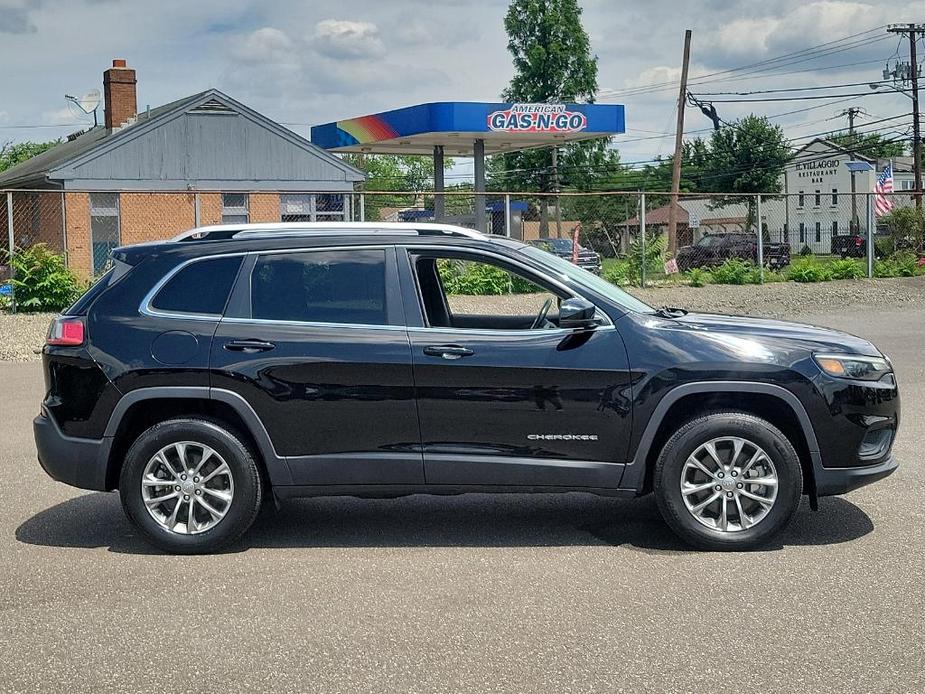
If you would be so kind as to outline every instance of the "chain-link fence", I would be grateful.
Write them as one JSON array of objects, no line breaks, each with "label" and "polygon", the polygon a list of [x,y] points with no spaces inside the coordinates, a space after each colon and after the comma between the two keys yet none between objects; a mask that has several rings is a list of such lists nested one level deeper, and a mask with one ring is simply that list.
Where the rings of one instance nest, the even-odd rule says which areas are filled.
[{"label": "chain-link fence", "polygon": [[[68,266],[86,280],[105,270],[112,247],[166,239],[198,226],[227,223],[358,221],[377,222],[439,222],[459,225],[544,246],[566,258],[582,257],[582,263],[615,281],[642,284],[691,279],[704,272],[721,273],[735,260],[763,281],[807,256],[826,264],[839,259],[856,259],[864,275],[873,276],[876,260],[900,252],[921,251],[923,218],[910,192],[879,196],[869,193],[823,193],[779,195],[679,195],[673,205],[670,194],[625,192],[552,194],[455,191],[445,192],[276,192],[160,191],[152,192],[15,190],[0,191],[0,195],[0,292],[9,294],[10,252],[45,244],[53,251],[66,254]],[[672,248],[668,231],[673,224],[676,242]],[[596,264],[587,259],[588,254],[597,254]],[[578,239],[578,254],[572,245]]]}]

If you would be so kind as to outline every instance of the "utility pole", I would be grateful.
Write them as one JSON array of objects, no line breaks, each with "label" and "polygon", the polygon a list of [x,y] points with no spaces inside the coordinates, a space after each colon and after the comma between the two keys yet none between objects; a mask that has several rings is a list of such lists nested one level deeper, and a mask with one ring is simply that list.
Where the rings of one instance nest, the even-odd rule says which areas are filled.
[{"label": "utility pole", "polygon": [[560,191],[558,169],[558,146],[552,147],[552,178],[553,190],[556,194],[556,238],[561,238],[561,229],[562,225],[560,199],[559,195]]},{"label": "utility pole", "polygon": [[908,24],[898,24],[888,26],[887,31],[894,34],[908,35],[910,48],[910,67],[909,72],[911,77],[913,112],[913,139],[914,196],[917,209],[922,207],[922,179],[921,142],[919,116],[918,81],[919,72],[916,47],[917,37],[925,35],[925,25],[912,23]]},{"label": "utility pole", "polygon": [[[848,130],[850,146],[849,147],[849,156],[851,161],[855,161],[855,117],[861,113],[860,107],[850,107],[838,115],[843,116],[847,116],[849,126]],[[856,178],[854,168],[850,172],[852,213],[850,227],[850,233],[857,233],[859,229],[859,222],[857,214],[856,187]]]},{"label": "utility pole", "polygon": [[691,36],[693,32],[689,29],[685,31],[682,67],[679,95],[677,103],[677,120],[672,175],[671,198],[668,216],[668,250],[670,255],[675,256],[677,249],[677,211],[680,183],[683,144],[684,116],[686,101]]}]

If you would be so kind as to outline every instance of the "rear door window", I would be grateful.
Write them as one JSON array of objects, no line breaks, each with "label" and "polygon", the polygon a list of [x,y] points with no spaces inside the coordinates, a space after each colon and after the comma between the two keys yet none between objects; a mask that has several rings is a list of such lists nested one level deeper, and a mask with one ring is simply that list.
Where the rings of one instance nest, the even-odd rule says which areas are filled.
[{"label": "rear door window", "polygon": [[179,270],[160,290],[151,302],[151,308],[161,311],[182,314],[219,316],[223,314],[231,289],[244,256],[231,256],[203,260],[193,262]]},{"label": "rear door window", "polygon": [[347,250],[269,254],[258,257],[251,278],[251,312],[252,319],[324,323],[371,325],[389,325],[386,280],[386,252],[382,249],[351,249]]}]

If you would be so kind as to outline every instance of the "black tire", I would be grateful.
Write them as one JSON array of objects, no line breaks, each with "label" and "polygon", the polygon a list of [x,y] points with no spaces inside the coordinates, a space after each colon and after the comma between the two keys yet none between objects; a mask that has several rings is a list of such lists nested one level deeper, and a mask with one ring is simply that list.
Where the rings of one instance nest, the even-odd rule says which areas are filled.
[{"label": "black tire", "polygon": [[[752,549],[766,544],[786,528],[798,508],[802,492],[802,471],[798,455],[792,444],[782,432],[766,420],[745,412],[717,412],[701,416],[682,425],[663,446],[654,469],[654,492],[660,512],[671,529],[687,543],[700,549],[737,551]],[[701,445],[714,439],[727,436],[743,438],[761,447],[773,463],[778,477],[777,495],[772,507],[762,519],[753,526],[733,532],[727,532],[708,527],[697,520],[684,503],[681,487],[682,470],[686,461]]]},{"label": "black tire", "polygon": [[[128,451],[121,472],[119,489],[124,512],[150,543],[168,552],[179,554],[196,554],[216,552],[240,538],[249,528],[260,510],[263,491],[260,473],[255,459],[244,443],[234,434],[215,421],[195,418],[171,419],[157,424],[141,434]],[[188,441],[205,444],[221,456],[230,469],[234,485],[233,497],[223,518],[213,527],[196,534],[180,534],[169,530],[154,519],[145,506],[141,491],[143,474],[148,463],[164,447],[174,443]]]}]

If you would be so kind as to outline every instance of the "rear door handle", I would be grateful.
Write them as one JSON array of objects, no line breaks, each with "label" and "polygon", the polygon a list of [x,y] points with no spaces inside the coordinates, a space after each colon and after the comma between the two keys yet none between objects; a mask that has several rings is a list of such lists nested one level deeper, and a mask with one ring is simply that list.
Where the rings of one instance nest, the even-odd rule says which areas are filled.
[{"label": "rear door handle", "polygon": [[424,347],[423,351],[425,355],[432,356],[438,356],[448,360],[454,360],[463,357],[470,356],[474,354],[473,350],[456,345],[433,345]]},{"label": "rear door handle", "polygon": [[223,346],[225,350],[235,352],[252,353],[270,351],[276,347],[273,343],[264,341],[247,339],[249,340],[237,340],[228,342]]}]

